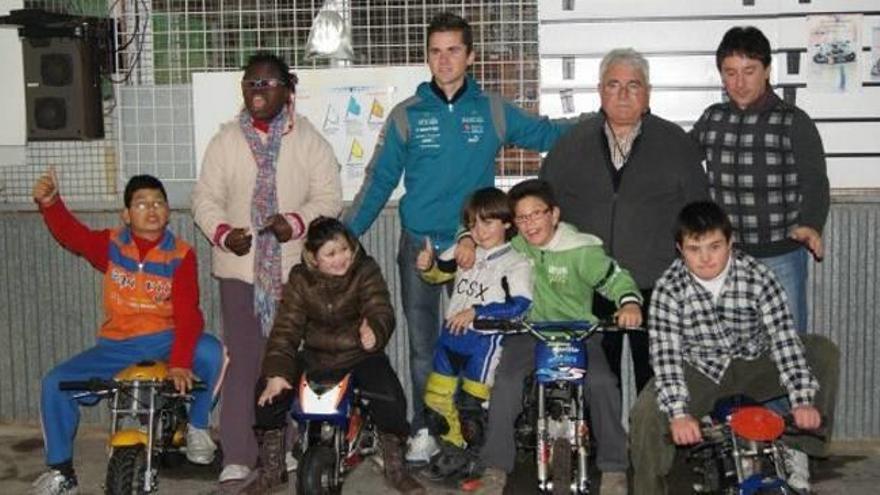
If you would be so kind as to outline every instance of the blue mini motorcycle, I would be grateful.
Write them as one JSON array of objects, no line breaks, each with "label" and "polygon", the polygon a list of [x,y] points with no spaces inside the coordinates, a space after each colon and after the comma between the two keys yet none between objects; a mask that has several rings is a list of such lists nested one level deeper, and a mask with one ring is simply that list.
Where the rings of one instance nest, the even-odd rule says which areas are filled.
[{"label": "blue mini motorcycle", "polygon": [[585,376],[588,364],[585,340],[597,331],[617,329],[609,325],[580,321],[537,322],[479,319],[474,321],[474,329],[499,329],[514,333],[529,333],[537,339],[535,351],[534,395],[526,394],[524,411],[517,423],[517,439],[520,447],[534,447],[539,491],[543,493],[564,494],[586,494],[590,492],[588,465],[590,454],[590,433],[585,408]]},{"label": "blue mini motorcycle", "polygon": [[313,495],[332,495],[341,493],[344,477],[366,457],[376,452],[378,445],[378,436],[366,406],[373,400],[393,400],[392,398],[359,390],[354,383],[351,373],[336,373],[313,377],[305,373],[300,377],[290,413],[299,426],[300,435],[295,454],[300,458],[297,471],[297,493]]}]

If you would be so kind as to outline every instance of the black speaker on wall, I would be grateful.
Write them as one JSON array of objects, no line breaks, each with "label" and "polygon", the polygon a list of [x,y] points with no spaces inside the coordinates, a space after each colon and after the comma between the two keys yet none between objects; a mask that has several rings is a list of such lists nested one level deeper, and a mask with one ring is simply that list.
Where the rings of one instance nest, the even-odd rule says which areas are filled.
[{"label": "black speaker on wall", "polygon": [[86,39],[71,37],[37,37],[23,39],[25,82],[26,86],[27,140],[79,140],[104,138],[104,129],[100,77],[95,49]]}]

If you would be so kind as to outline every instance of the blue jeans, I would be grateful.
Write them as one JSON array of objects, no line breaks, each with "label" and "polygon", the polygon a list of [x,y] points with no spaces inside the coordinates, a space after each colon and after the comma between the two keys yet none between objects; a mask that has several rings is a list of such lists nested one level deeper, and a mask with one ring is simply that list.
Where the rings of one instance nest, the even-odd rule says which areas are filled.
[{"label": "blue jeans", "polygon": [[432,369],[433,350],[438,337],[441,320],[440,303],[444,285],[432,285],[423,281],[416,265],[417,254],[424,247],[424,239],[419,239],[402,230],[401,234],[397,259],[399,270],[401,297],[403,309],[407,324],[409,341],[409,351],[413,414],[411,425],[413,433],[426,427],[424,415],[424,396],[427,379]]},{"label": "blue jeans", "polygon": [[807,333],[807,313],[806,290],[808,252],[806,248],[802,247],[794,251],[778,256],[757,258],[773,271],[785,291],[795,324],[796,331],[800,333]]},{"label": "blue jeans", "polygon": [[[72,459],[74,441],[80,417],[79,404],[92,405],[97,401],[93,398],[74,399],[73,392],[59,391],[59,382],[85,380],[92,378],[110,379],[117,373],[132,364],[147,360],[168,360],[174,336],[171,330],[123,340],[98,339],[97,345],[78,354],[50,370],[43,378],[41,392],[41,417],[45,441],[46,461],[49,466]],[[219,377],[223,361],[223,346],[216,337],[203,333],[198,340],[193,357],[192,370],[206,385],[206,389],[193,394],[194,399],[190,409],[190,423],[195,427],[204,429],[209,426],[210,414],[213,403],[213,390]]]}]

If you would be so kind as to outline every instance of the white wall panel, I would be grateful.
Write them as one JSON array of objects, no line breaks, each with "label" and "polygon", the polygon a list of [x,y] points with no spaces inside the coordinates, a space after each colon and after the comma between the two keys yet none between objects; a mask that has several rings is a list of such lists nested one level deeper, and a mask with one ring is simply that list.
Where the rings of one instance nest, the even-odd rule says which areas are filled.
[{"label": "white wall panel", "polygon": [[[712,53],[696,54],[668,54],[646,55],[650,68],[651,83],[655,86],[714,86],[721,87],[721,81],[715,63],[714,50]],[[558,55],[545,55],[541,57],[541,75],[542,87],[572,87],[595,86],[599,78],[599,67],[601,59],[606,52],[590,55],[573,55],[574,70],[572,79],[563,79],[563,64],[566,57]],[[798,71],[789,75],[787,65],[788,53],[776,53],[772,55],[771,84],[807,84],[806,69],[809,55],[805,52],[795,52],[798,59]],[[861,59],[865,75],[870,69],[870,57],[865,52]]]},{"label": "white wall panel", "polygon": [[[668,120],[685,123],[695,121],[707,106],[720,100],[721,95],[720,91],[655,91],[651,94],[651,108],[653,113]],[[575,107],[575,111],[568,113],[563,112],[562,101],[559,91],[548,90],[542,92],[540,101],[542,113],[552,117],[565,116],[569,117],[577,113],[597,111],[600,107],[599,95],[594,90],[588,91],[577,91],[573,92]]]},{"label": "white wall panel", "polygon": [[[655,86],[693,86],[702,87],[709,86],[722,87],[713,55],[673,57],[665,56],[646,57],[649,63],[651,84]],[[596,87],[599,80],[599,73],[600,57],[579,57],[574,59],[574,78],[568,80],[563,78],[563,57],[542,57],[541,62],[541,88]]]},{"label": "white wall panel", "polygon": [[705,1],[683,0],[668,0],[661,2],[657,2],[658,8],[645,8],[648,2],[641,0],[575,0],[573,10],[567,11],[562,10],[563,0],[542,0],[540,16],[542,20],[562,21],[573,18],[608,19],[645,15],[652,16],[708,16],[758,14],[770,15],[779,10],[780,0],[756,0],[754,6],[744,7],[742,0],[713,0]]},{"label": "white wall panel", "polygon": [[[573,18],[567,22],[541,22],[539,29],[540,44],[539,50],[542,55],[581,54],[600,55],[615,47],[631,46],[648,54],[662,52],[690,52],[697,51],[714,53],[718,43],[726,31],[735,25],[752,25],[762,30],[774,49],[805,48],[807,43],[807,16],[800,17],[734,18],[708,19],[699,17],[665,20],[661,17],[640,17],[634,20],[624,19],[599,22]],[[863,26],[861,41],[863,47],[868,46],[870,38],[869,24],[880,17],[879,9],[878,13],[864,16],[867,21]],[[879,3],[873,7],[880,9]]]},{"label": "white wall panel", "polygon": [[[827,163],[829,180],[837,189],[857,189],[876,188],[876,184],[880,184],[880,158],[841,158],[829,157]],[[857,232],[851,234],[858,236]],[[874,248],[876,254],[876,245]]]},{"label": "white wall panel", "polygon": [[[808,14],[833,12],[838,13],[855,12],[859,12],[872,9],[877,9],[879,6],[877,0],[812,0],[808,3],[801,3],[797,0],[777,0],[782,13],[799,13]],[[757,3],[762,3],[761,0],[756,0]]]},{"label": "white wall panel", "polygon": [[[779,22],[775,19],[750,19],[746,22],[735,22],[726,19],[718,20],[693,20],[656,21],[626,21],[595,23],[574,21],[569,23],[541,23],[539,27],[539,53],[556,55],[563,54],[592,54],[600,56],[612,48],[629,46],[646,53],[669,52],[714,51],[723,34],[733,25],[746,24],[754,25],[762,30],[774,46]],[[799,46],[805,46],[805,37]]]},{"label": "white wall panel", "polygon": [[[880,153],[880,122],[861,122],[857,123],[839,122],[825,123],[820,121],[817,125],[826,153]],[[880,162],[880,156],[877,161]]]},{"label": "white wall panel", "polygon": [[799,89],[797,93],[797,104],[814,118],[848,118],[880,117],[880,87],[863,87],[859,92],[851,94],[838,94],[832,95],[822,92],[814,91],[809,88]]},{"label": "white wall panel", "polygon": [[3,67],[4,75],[0,80],[0,106],[3,110],[4,116],[4,122],[0,129],[0,166],[9,165],[22,165],[24,161],[24,154],[26,142],[26,110],[25,99],[24,66],[22,48],[17,29],[9,27],[0,27],[0,67]]},{"label": "white wall panel", "polygon": [[[833,118],[838,119],[853,119],[880,118],[880,87],[864,87],[859,94],[847,95],[835,95],[832,99],[825,93],[812,92],[807,88],[798,88],[796,104],[815,119]],[[670,90],[656,87],[651,93],[651,107],[653,112],[669,120],[682,121],[695,121],[708,105],[720,101],[722,94],[720,87],[716,89],[696,90]],[[594,85],[571,88],[575,97],[575,113],[599,109],[599,98]],[[559,94],[567,88],[550,86],[541,89],[541,113],[552,116],[563,115]]]}]

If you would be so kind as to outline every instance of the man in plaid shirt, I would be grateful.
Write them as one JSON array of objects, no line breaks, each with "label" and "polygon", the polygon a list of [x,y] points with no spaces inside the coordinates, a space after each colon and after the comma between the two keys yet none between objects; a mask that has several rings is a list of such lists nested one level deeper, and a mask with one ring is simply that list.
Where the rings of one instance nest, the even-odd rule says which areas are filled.
[{"label": "man in plaid shirt", "polygon": [[830,192],[823,142],[815,124],[802,109],[776,95],[770,83],[772,53],[769,40],[758,28],[749,26],[732,28],[726,32],[716,51],[716,63],[728,100],[708,106],[689,133],[705,154],[710,197],[719,203],[730,216],[738,248],[755,257],[773,270],[786,293],[797,331],[803,333],[807,331],[806,285],[809,251],[818,262],[824,257],[822,233],[830,206]]},{"label": "man in plaid shirt", "polygon": [[[666,493],[666,477],[673,463],[675,447],[696,444],[702,440],[699,418],[708,413],[717,399],[734,394],[744,394],[761,401],[787,394],[792,406],[791,413],[798,428],[815,431],[824,422],[830,437],[837,385],[839,352],[832,342],[820,335],[797,335],[784,291],[771,270],[749,255],[732,248],[731,225],[726,213],[715,203],[703,201],[688,204],[679,215],[676,228],[676,244],[681,255],[665,272],[656,285],[650,306],[648,324],[651,362],[655,373],[653,384],[645,387],[631,413],[631,454],[635,473],[634,488],[639,495]],[[807,452],[820,456],[824,447],[818,440],[802,438],[798,450],[788,449],[785,459],[790,472],[789,485],[798,490],[809,490]]]}]

